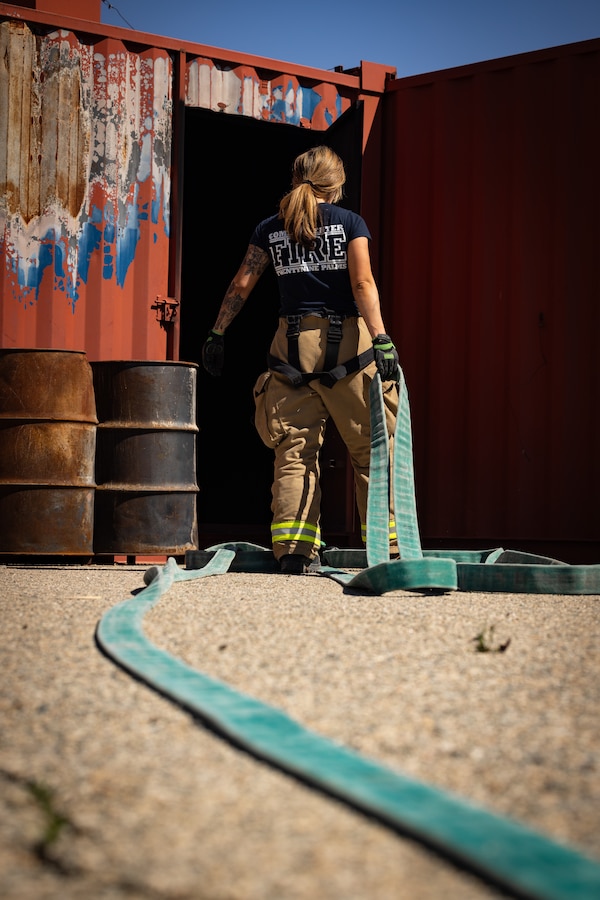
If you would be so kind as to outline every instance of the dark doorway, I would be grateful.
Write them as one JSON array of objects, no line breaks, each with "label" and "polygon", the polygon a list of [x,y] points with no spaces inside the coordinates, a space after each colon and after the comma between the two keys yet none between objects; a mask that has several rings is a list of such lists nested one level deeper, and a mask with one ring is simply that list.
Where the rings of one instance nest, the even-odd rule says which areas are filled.
[{"label": "dark doorway", "polygon": [[[265,122],[199,109],[186,110],[185,136],[180,359],[200,363],[201,346],[214,321],[224,293],[243,258],[254,227],[262,219],[276,212],[281,198],[290,188],[292,162],[299,153],[319,143],[331,144],[343,158],[349,175],[345,203],[358,210],[360,142],[357,138],[358,109],[350,110],[329,132],[314,132],[283,124]],[[221,378],[213,378],[198,366],[198,515],[201,547],[220,541],[243,540],[270,546],[269,529],[273,454],[262,444],[254,428],[252,386],[265,367],[267,351],[278,320],[278,295],[274,273],[268,269],[227,333],[225,344],[225,372]],[[346,492],[345,455],[337,447],[334,456],[340,462],[330,490],[329,506],[340,510],[340,522],[345,518]],[[336,442],[336,434],[328,435],[328,443]],[[324,466],[334,470],[337,464],[330,461]],[[323,531],[327,527],[324,504]],[[333,531],[341,530],[332,520]]]}]

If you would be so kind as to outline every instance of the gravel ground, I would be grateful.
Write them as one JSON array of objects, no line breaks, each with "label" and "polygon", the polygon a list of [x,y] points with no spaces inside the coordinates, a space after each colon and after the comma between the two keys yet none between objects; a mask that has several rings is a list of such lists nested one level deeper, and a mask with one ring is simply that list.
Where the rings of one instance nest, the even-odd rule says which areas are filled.
[{"label": "gravel ground", "polygon": [[[124,673],[95,644],[96,623],[109,608],[143,587],[144,566],[4,566],[0,566],[2,685],[0,751],[0,890],[4,900],[118,900],[130,898],[177,900],[479,900],[503,896],[499,891],[419,845],[236,749],[167,700]],[[457,593],[442,595],[396,592],[377,598],[352,594],[326,578],[234,573],[174,585],[144,620],[149,639],[199,669],[286,711],[308,727],[388,765],[512,817],[600,859],[600,710],[599,695],[600,597]]]}]

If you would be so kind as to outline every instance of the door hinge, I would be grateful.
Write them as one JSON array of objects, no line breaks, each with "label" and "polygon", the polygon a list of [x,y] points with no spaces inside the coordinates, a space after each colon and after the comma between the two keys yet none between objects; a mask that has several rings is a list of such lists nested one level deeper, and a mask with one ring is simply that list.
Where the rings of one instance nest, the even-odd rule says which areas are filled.
[{"label": "door hinge", "polygon": [[173,298],[157,296],[154,304],[151,305],[151,309],[156,310],[156,320],[162,323],[166,324],[174,322],[177,317],[177,312],[180,302]]}]

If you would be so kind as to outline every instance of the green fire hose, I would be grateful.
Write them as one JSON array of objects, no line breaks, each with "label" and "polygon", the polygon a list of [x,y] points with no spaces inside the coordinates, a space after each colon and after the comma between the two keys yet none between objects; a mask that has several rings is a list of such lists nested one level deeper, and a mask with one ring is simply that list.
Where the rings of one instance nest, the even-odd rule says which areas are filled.
[{"label": "green fire hose", "polygon": [[[97,642],[110,658],[155,689],[211,724],[218,732],[259,757],[417,839],[515,895],[540,900],[595,900],[600,897],[600,863],[513,820],[486,811],[459,797],[403,775],[303,727],[280,710],[263,703],[191,667],[148,641],[142,628],[145,615],[175,583],[236,571],[277,572],[272,552],[250,544],[234,543],[188,553],[184,570],[171,558],[162,569],[154,568],[146,572],[147,587],[134,597],[117,604],[104,615],[97,628]],[[402,559],[389,561],[388,530],[389,451],[379,377],[372,387],[373,443],[366,551],[327,550],[318,573],[352,587],[378,594],[391,590],[433,588],[437,590],[511,590],[516,584],[522,592],[564,593],[600,593],[600,567],[572,567],[544,561],[514,563],[525,555],[503,551],[429,553],[421,548],[415,511],[409,410],[406,389],[400,377],[400,405],[393,458],[392,488]],[[587,569],[585,573],[565,575],[572,568]],[[343,569],[361,568],[357,575]]]}]

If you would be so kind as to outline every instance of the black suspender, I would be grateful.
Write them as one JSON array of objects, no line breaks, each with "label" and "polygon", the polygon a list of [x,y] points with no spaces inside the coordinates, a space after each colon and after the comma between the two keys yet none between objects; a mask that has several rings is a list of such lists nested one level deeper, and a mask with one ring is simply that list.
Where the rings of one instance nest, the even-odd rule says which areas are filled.
[{"label": "black suspender", "polygon": [[365,367],[374,359],[374,352],[371,348],[343,363],[338,365],[339,347],[342,339],[344,315],[325,309],[321,316],[329,319],[323,372],[302,373],[299,354],[299,340],[301,315],[291,315],[286,317],[287,321],[288,359],[287,363],[269,354],[267,367],[287,378],[294,387],[306,384],[315,379],[319,379],[323,385],[330,388],[343,377]]}]

